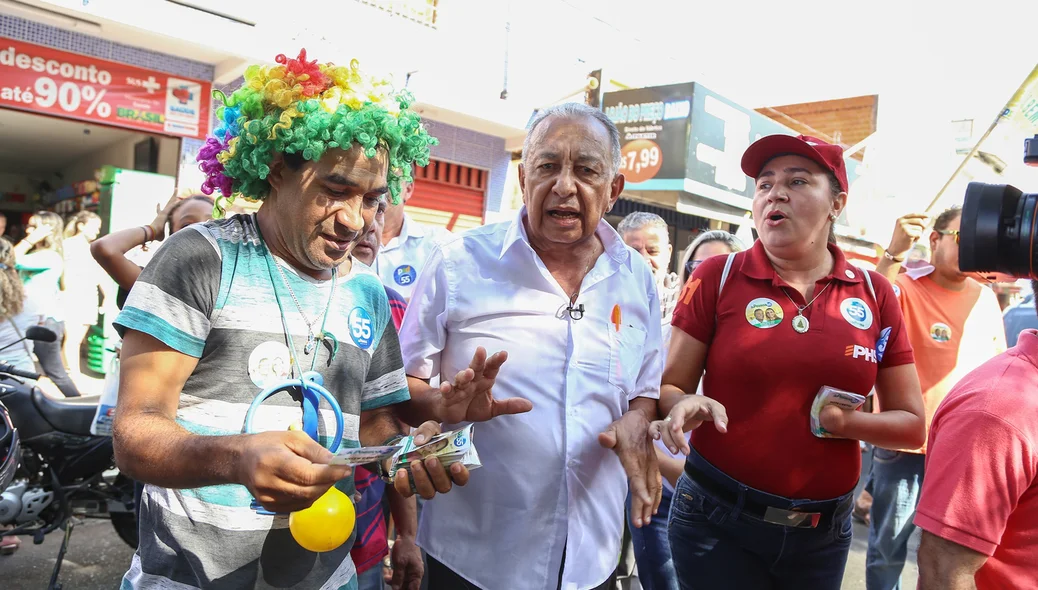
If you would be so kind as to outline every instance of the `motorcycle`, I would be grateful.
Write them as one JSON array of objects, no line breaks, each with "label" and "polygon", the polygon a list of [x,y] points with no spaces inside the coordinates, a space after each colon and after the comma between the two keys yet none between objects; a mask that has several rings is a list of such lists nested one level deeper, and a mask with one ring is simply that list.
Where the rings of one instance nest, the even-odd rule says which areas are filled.
[{"label": "motorcycle", "polygon": [[[57,581],[73,528],[79,518],[108,518],[120,538],[134,549],[138,543],[138,528],[134,500],[134,481],[119,472],[115,465],[112,438],[105,436],[96,436],[89,433],[99,402],[99,396],[59,399],[50,398],[22,379],[39,380],[40,374],[21,370],[0,360],[0,404],[6,408],[14,429],[11,451],[18,453],[17,466],[12,480],[5,489],[0,485],[0,525],[14,525],[14,530],[3,531],[3,535],[31,535],[35,544],[41,544],[46,535],[60,528],[64,529],[64,536],[50,580],[49,589],[60,590]],[[54,332],[40,325],[26,329],[25,339],[52,343],[56,338]]]}]

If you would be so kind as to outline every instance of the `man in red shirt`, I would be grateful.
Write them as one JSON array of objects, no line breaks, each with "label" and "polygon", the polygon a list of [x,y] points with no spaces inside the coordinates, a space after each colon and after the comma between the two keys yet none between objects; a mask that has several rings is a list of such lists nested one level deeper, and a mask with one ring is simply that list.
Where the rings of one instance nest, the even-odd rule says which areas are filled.
[{"label": "man in red shirt", "polygon": [[[876,270],[891,279],[904,319],[906,332],[915,352],[916,368],[922,390],[928,428],[937,408],[955,383],[984,362],[1005,350],[1005,338],[1000,307],[993,292],[960,271],[958,257],[958,239],[961,210],[952,208],[937,216],[929,237],[931,253],[930,265],[898,274],[900,264],[928,221],[909,214],[898,220],[891,243]],[[919,448],[874,448],[872,470],[867,488],[873,496],[867,560],[866,583],[868,590],[891,590],[900,588],[900,579],[907,555],[908,541],[914,529],[912,521],[925,473],[926,445]]]},{"label": "man in red shirt", "polygon": [[918,556],[920,590],[1038,589],[1038,332],[1029,329],[1021,334],[1016,347],[980,366],[952,389],[934,416],[929,436],[929,450],[926,457],[927,474],[914,523],[924,530]]}]

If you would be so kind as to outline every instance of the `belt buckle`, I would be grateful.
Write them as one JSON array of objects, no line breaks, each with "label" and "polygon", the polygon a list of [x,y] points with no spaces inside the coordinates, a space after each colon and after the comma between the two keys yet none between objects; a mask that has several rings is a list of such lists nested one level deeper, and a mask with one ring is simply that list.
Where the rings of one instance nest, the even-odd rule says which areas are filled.
[{"label": "belt buckle", "polygon": [[815,512],[803,512],[795,510],[785,510],[768,506],[764,514],[763,520],[769,523],[787,527],[798,528],[816,528],[821,520],[821,513]]}]

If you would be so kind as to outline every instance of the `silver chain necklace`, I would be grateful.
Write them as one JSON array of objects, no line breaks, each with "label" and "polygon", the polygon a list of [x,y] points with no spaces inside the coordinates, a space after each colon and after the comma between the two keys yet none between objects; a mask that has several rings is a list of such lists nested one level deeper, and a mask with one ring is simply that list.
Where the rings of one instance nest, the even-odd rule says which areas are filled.
[{"label": "silver chain necklace", "polygon": [[307,327],[307,339],[304,349],[304,354],[308,355],[312,353],[316,347],[317,341],[317,337],[314,332],[313,327],[330,309],[332,300],[334,296],[337,282],[337,268],[332,269],[332,288],[327,305],[323,311],[311,321],[304,312],[282,268],[280,261],[274,256],[275,266],[297,309]]},{"label": "silver chain necklace", "polygon": [[792,320],[792,327],[797,333],[804,334],[810,329],[809,321],[803,316],[803,312],[809,307],[825,292],[832,283],[834,279],[830,279],[823,289],[816,293],[812,299],[803,306],[798,305],[790,296],[785,287],[782,287],[782,291],[790,301],[797,309],[797,313]]}]

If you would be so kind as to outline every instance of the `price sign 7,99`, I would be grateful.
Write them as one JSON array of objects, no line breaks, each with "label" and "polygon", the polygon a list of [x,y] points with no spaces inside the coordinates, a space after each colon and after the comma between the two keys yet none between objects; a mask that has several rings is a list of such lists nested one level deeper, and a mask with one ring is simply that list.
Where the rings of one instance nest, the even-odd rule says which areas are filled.
[{"label": "price sign 7,99", "polygon": [[621,149],[622,160],[620,169],[628,183],[638,183],[654,178],[661,168],[662,162],[662,155],[660,147],[653,141],[646,139],[638,139],[627,143]]}]

